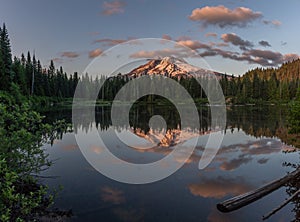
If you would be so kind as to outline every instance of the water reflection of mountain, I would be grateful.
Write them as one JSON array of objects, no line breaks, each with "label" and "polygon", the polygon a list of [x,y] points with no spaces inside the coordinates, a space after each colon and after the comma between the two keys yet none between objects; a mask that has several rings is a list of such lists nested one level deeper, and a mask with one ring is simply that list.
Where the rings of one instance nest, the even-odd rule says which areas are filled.
[{"label": "water reflection of mountain", "polygon": [[[300,145],[300,140],[299,136],[289,134],[288,131],[287,124],[288,108],[283,106],[278,107],[278,106],[235,106],[227,108],[227,128],[232,130],[236,128],[242,130],[247,134],[258,138],[263,137],[277,137],[287,144],[299,147]],[[131,108],[129,119],[129,125],[124,125],[114,126],[117,130],[129,129],[135,132],[146,134],[149,132],[150,128],[148,124],[150,118],[154,115],[161,115],[166,121],[168,130],[175,130],[182,129],[180,123],[180,117],[174,106],[167,105],[163,106],[153,105],[137,105]],[[209,107],[205,106],[198,107],[199,120],[199,124],[194,122],[192,115],[190,123],[189,130],[202,134],[208,134],[211,130],[211,120]],[[101,130],[106,130],[112,125],[111,116],[111,106],[97,106],[95,112],[95,123],[97,128]],[[57,119],[64,118],[67,122],[71,123],[72,111],[67,109],[61,109],[50,113],[45,113],[47,116],[47,122],[53,122]],[[73,127],[75,132],[78,127],[84,129],[87,133],[93,124],[93,120],[89,118],[84,107],[79,121],[81,124]],[[186,112],[189,113],[189,107],[186,107]],[[155,130],[161,130],[160,128]]]}]

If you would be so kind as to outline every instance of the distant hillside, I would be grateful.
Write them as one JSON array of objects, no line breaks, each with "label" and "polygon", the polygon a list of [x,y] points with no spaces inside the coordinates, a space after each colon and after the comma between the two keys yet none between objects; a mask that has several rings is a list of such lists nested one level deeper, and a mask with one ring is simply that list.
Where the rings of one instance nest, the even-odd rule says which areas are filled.
[{"label": "distant hillside", "polygon": [[287,82],[294,81],[300,78],[300,59],[298,59],[293,61],[282,64],[279,68],[266,68],[268,69],[258,68],[254,69],[247,72],[245,74],[243,77],[248,76],[252,81],[253,79],[255,74],[257,74],[260,79],[264,80],[268,80],[274,75],[275,75],[277,80],[282,81],[286,80]]}]

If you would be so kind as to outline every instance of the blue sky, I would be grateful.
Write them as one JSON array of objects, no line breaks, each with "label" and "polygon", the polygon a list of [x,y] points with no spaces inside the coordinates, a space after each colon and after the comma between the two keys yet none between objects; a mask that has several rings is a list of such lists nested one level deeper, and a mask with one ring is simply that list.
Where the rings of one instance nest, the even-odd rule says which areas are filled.
[{"label": "blue sky", "polygon": [[0,23],[6,23],[10,36],[13,55],[20,56],[22,52],[26,53],[35,50],[37,58],[41,60],[44,66],[48,65],[53,58],[56,66],[62,65],[67,72],[71,73],[75,71],[82,72],[89,63],[99,54],[115,44],[129,39],[142,38],[166,38],[197,50],[214,70],[239,75],[252,68],[259,67],[275,66],[281,63],[297,57],[300,53],[300,45],[299,41],[300,1],[296,0],[291,0],[287,2],[276,0],[221,0],[189,0],[185,1],[175,0],[119,0],[107,1],[93,0],[85,1],[79,0],[61,1],[57,0],[47,1],[28,0],[24,1],[18,0],[1,0],[0,15]]}]

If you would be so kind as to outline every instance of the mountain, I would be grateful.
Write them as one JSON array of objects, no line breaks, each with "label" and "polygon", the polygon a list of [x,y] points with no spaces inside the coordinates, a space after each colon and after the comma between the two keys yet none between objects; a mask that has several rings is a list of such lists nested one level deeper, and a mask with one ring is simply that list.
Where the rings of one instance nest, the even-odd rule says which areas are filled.
[{"label": "mountain", "polygon": [[[130,77],[139,77],[145,75],[162,75],[170,77],[179,78],[202,77],[212,75],[214,75],[219,79],[226,74],[221,73],[209,70],[196,67],[187,63],[185,60],[173,57],[163,57],[165,58],[153,59],[149,60],[146,64],[140,66],[134,69],[127,74]],[[231,76],[227,77],[231,78]]]}]

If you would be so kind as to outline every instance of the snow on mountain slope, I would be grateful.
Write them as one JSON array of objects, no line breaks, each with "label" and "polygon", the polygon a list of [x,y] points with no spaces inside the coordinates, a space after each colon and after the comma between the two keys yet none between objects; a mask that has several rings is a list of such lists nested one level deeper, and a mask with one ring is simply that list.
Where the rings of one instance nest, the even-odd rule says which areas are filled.
[{"label": "snow on mountain slope", "polygon": [[188,64],[185,60],[173,57],[166,57],[162,58],[149,60],[149,62],[134,69],[126,75],[130,77],[138,77],[144,75],[162,75],[170,77],[178,77],[176,78],[185,77],[202,77],[206,76],[207,77],[211,75],[215,75],[217,78],[221,78],[223,74],[208,70],[193,66],[193,65]]}]

